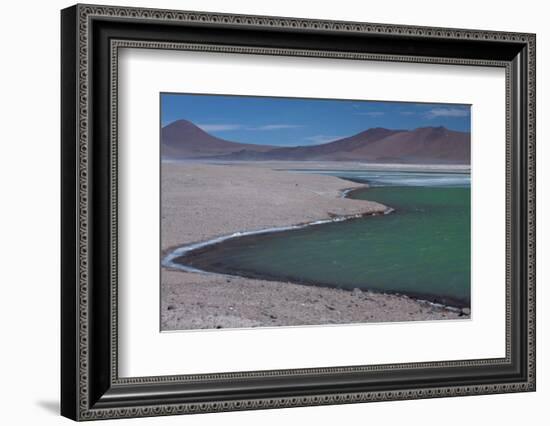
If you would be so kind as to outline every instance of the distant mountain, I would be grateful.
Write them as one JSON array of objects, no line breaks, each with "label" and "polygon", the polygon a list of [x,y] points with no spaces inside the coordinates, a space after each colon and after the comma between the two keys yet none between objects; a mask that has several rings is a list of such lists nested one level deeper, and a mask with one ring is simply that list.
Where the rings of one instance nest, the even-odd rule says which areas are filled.
[{"label": "distant mountain", "polygon": [[426,127],[408,131],[398,131],[374,142],[357,148],[349,153],[351,158],[360,158],[366,161],[376,162],[431,163],[443,163],[470,164],[470,133],[453,131],[443,127]]},{"label": "distant mountain", "polygon": [[235,158],[240,157],[244,159],[247,155],[255,159],[267,159],[272,160],[295,161],[322,160],[349,160],[349,154],[356,150],[367,146],[375,142],[397,133],[397,131],[380,128],[372,128],[352,136],[327,143],[317,145],[277,148],[260,154],[241,151],[230,155]]},{"label": "distant mountain", "polygon": [[161,129],[161,153],[163,158],[178,159],[210,157],[224,155],[236,152],[242,150],[257,151],[261,152],[271,150],[277,147],[264,145],[244,144],[225,140],[211,135],[189,121],[185,120],[178,120],[167,125]]},{"label": "distant mountain", "polygon": [[391,130],[383,128],[371,128],[355,135],[324,144],[292,147],[279,147],[231,142],[212,136],[188,121],[179,120],[163,128],[161,133],[163,158],[184,159],[211,159],[232,161],[271,161],[275,160],[286,161],[360,161],[377,163],[462,164],[470,164],[470,133],[453,131],[443,127],[428,127],[411,130]]}]

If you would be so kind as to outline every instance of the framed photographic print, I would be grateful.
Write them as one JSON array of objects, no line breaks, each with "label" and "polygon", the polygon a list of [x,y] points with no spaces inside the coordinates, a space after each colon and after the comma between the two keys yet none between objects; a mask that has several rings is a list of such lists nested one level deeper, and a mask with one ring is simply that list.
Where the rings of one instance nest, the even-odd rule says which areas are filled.
[{"label": "framed photographic print", "polygon": [[85,5],[76,5],[61,12],[62,40],[62,415],[77,420],[134,417],[527,391],[535,391],[535,38],[532,34]]}]

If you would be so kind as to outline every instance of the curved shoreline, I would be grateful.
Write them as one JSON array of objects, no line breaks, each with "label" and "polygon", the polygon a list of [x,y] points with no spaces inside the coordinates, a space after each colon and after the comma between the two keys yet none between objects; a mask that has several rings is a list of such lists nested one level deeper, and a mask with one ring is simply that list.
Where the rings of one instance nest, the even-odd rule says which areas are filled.
[{"label": "curved shoreline", "polygon": [[[290,231],[326,224],[343,222],[348,220],[371,216],[384,215],[391,214],[396,209],[384,205],[385,209],[382,213],[378,212],[348,215],[305,223],[278,227],[272,227],[258,230],[237,232],[221,236],[205,241],[184,245],[171,250],[165,255],[161,261],[162,266],[177,271],[197,273],[207,275],[218,275],[230,277],[238,277],[248,279],[262,279],[273,282],[285,281],[298,285],[316,286],[335,289],[339,287],[316,283],[302,282],[294,280],[288,280],[283,277],[277,278],[260,274],[248,274],[213,272],[186,265],[175,261],[177,259],[188,255],[197,250],[201,250],[210,246],[217,245],[229,240],[243,237],[266,234]],[[368,289],[359,289],[365,292],[374,292],[378,294],[409,298],[421,303],[455,312],[461,312],[466,307],[440,303],[437,299],[429,300],[426,295],[422,296],[413,293],[385,292]],[[345,188],[341,190],[339,196],[342,198],[354,199],[350,196],[355,192],[364,191],[369,189],[368,183],[360,187]],[[354,290],[341,289],[345,291],[352,291]]]},{"label": "curved shoreline", "polygon": [[[392,208],[384,205],[385,210],[382,212],[375,212],[347,215],[343,215],[332,218],[303,223],[277,227],[271,227],[257,230],[236,232],[229,234],[220,236],[207,240],[175,247],[169,250],[163,257],[161,261],[161,265],[167,268],[189,272],[209,274],[218,274],[211,272],[174,262],[174,259],[184,256],[196,250],[221,243],[231,239],[247,236],[258,235],[270,233],[283,232],[292,230],[303,229],[307,227],[325,224],[342,222],[347,220],[370,216],[375,216],[381,214],[387,215],[396,210]],[[339,198],[349,198],[349,195],[356,191],[361,191],[369,188],[368,184],[364,184],[360,187],[345,188],[339,191]]]},{"label": "curved shoreline", "polygon": [[[272,227],[258,230],[237,232],[217,237],[204,241],[185,245],[173,249],[165,255],[161,261],[161,265],[168,268],[189,272],[208,274],[220,274],[216,272],[211,272],[174,262],[175,259],[182,257],[196,250],[222,243],[228,240],[248,236],[290,231],[315,226],[332,223],[336,223],[368,216],[375,216],[381,214],[389,214],[395,210],[384,205],[386,209],[381,213],[377,212],[339,216],[332,218],[299,224],[277,227]],[[367,189],[366,188],[354,188],[343,190],[348,191],[345,196],[342,191],[342,197],[346,198],[349,193],[356,189]]]},{"label": "curved shoreline", "polygon": [[[313,174],[298,174],[272,170],[273,165],[255,164],[225,166],[202,164],[162,164],[161,245],[160,260],[166,262],[160,267],[161,331],[182,330],[340,324],[454,320],[470,319],[469,311],[461,312],[444,308],[439,305],[420,301],[402,294],[377,293],[366,290],[351,290],[315,285],[302,285],[291,282],[247,278],[239,275],[223,275],[223,271],[198,273],[167,267],[174,260],[173,254],[194,248],[199,255],[202,246],[216,238],[242,235],[241,230],[265,231],[280,227],[282,232],[292,226],[339,220],[372,213],[382,215],[388,208],[379,203],[347,198],[355,187],[364,189],[365,185],[332,176]],[[219,249],[206,246],[205,251]],[[181,241],[193,242],[182,246]]]}]

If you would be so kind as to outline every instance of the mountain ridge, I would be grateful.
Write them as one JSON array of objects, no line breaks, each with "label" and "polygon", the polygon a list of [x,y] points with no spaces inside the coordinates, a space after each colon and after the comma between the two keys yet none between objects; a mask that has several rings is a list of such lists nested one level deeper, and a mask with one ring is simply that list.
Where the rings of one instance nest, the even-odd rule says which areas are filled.
[{"label": "mountain ridge", "polygon": [[252,150],[264,151],[276,148],[275,146],[247,144],[230,141],[214,136],[203,130],[198,126],[187,120],[177,120],[165,126],[161,130],[161,145],[163,157],[174,158],[191,158],[200,155],[217,155],[234,152],[244,148]]},{"label": "mountain ridge", "polygon": [[287,147],[260,145],[230,141],[214,136],[187,120],[177,120],[161,129],[161,141],[162,157],[169,159],[202,159],[237,161],[350,161],[410,163],[441,164],[470,164],[470,133],[450,130],[442,126],[421,127],[411,130],[395,130],[378,127],[370,128],[353,135],[323,144]]}]

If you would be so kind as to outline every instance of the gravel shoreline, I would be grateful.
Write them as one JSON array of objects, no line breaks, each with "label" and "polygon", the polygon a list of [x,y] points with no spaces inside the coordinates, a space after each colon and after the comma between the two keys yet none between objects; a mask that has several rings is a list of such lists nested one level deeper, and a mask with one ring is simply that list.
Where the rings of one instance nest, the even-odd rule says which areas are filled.
[{"label": "gravel shoreline", "polygon": [[[343,198],[342,191],[364,187],[364,185],[329,176],[295,173],[272,170],[273,165],[252,164],[248,165],[211,165],[191,163],[162,163],[161,252],[162,257],[177,247],[243,231],[252,231],[275,227],[283,227],[345,216],[379,214],[387,210],[386,206],[373,202]],[[161,330],[172,330],[285,326],[421,320],[462,319],[470,316],[459,312],[403,296],[375,293],[356,289],[352,292],[347,290],[221,275],[179,271],[169,268],[161,267]]]}]

